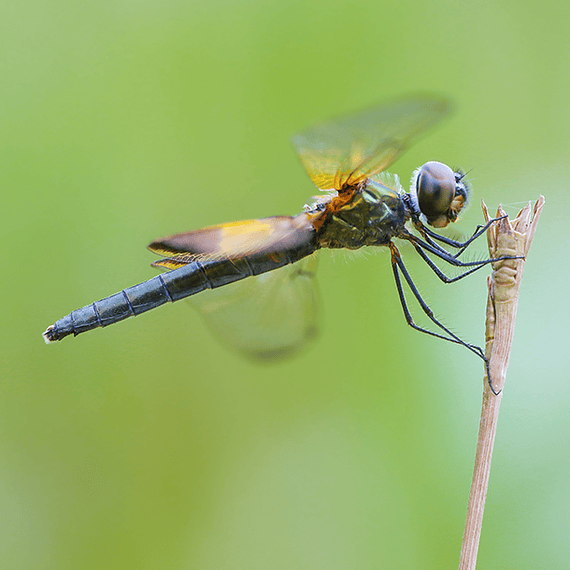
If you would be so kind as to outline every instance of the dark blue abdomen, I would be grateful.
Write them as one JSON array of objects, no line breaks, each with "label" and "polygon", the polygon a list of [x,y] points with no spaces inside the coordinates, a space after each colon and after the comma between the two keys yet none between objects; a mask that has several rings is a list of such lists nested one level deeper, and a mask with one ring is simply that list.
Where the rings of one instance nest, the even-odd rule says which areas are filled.
[{"label": "dark blue abdomen", "polygon": [[312,238],[306,242],[292,249],[273,253],[260,253],[238,259],[222,259],[206,261],[196,261],[158,276],[77,310],[64,317],[48,328],[44,334],[46,342],[57,341],[71,334],[76,335],[98,327],[104,327],[132,316],[138,315],[168,302],[173,302],[206,290],[220,287],[250,276],[258,275],[298,261],[314,252],[316,247]]}]

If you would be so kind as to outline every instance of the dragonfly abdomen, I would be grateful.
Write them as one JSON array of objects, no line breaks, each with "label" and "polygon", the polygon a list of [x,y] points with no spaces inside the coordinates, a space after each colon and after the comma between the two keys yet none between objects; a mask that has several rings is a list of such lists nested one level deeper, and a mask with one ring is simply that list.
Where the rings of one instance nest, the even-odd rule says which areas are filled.
[{"label": "dragonfly abdomen", "polygon": [[71,334],[76,335],[100,327],[104,327],[132,316],[136,316],[168,302],[173,302],[190,296],[208,289],[212,289],[229,284],[247,277],[261,274],[300,260],[315,251],[315,245],[310,242],[285,251],[268,253],[259,253],[234,259],[216,259],[205,261],[193,261],[184,266],[165,273],[72,312],[48,328],[43,335],[47,343],[60,340]]}]

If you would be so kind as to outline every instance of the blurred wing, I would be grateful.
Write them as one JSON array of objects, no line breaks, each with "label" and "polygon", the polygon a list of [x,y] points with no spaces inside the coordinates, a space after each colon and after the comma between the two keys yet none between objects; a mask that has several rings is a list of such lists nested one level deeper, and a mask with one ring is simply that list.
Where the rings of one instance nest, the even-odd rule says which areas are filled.
[{"label": "blurred wing", "polygon": [[189,302],[194,305],[208,326],[218,338],[251,359],[258,360],[272,360],[286,357],[302,349],[308,341],[316,336],[318,328],[319,299],[315,276],[317,256],[313,255],[294,264],[222,287],[212,290],[205,291],[190,298]]},{"label": "blurred wing", "polygon": [[305,130],[294,136],[293,144],[310,177],[319,189],[335,189],[340,191],[345,185],[353,185],[386,168],[404,151],[408,148],[417,136],[443,118],[450,110],[450,103],[444,99],[430,96],[418,96],[387,103],[359,113],[327,122]]},{"label": "blurred wing", "polygon": [[173,269],[197,259],[236,258],[259,252],[276,252],[295,247],[308,241],[310,233],[314,231],[307,215],[301,214],[293,217],[281,216],[223,224],[189,232],[177,234],[156,240],[148,246],[151,251],[168,259],[153,263],[152,265]]}]

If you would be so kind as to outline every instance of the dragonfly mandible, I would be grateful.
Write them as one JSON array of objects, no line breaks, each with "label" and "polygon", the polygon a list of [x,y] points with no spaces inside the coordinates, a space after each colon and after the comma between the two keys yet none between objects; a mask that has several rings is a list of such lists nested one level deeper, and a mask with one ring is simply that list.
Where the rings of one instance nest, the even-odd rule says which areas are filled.
[{"label": "dragonfly mandible", "polygon": [[[293,144],[312,181],[323,194],[296,216],[280,216],[223,224],[159,239],[149,245],[149,249],[163,258],[152,265],[169,271],[72,312],[49,327],[43,335],[48,343],[114,323],[162,305],[201,293],[197,298],[207,321],[241,351],[261,358],[285,355],[298,349],[316,330],[316,298],[313,265],[316,251],[325,248],[354,250],[366,246],[384,246],[390,249],[394,279],[407,323],[417,330],[463,346],[484,360],[492,390],[487,358],[481,348],[463,341],[437,319],[421,296],[404,264],[394,238],[408,241],[443,283],[454,283],[496,259],[462,262],[459,255],[496,220],[477,227],[470,238],[462,242],[445,237],[428,227],[443,228],[456,221],[470,196],[464,173],[432,160],[414,171],[409,192],[403,190],[397,178],[383,173],[419,136],[449,113],[450,105],[446,99],[432,96],[413,96],[380,105],[356,114],[319,124],[294,135]],[[404,282],[423,311],[440,332],[432,331],[415,324],[405,298]],[[459,275],[450,278],[435,264],[430,255],[463,270]],[[253,286],[244,289],[238,281],[245,279]]]}]

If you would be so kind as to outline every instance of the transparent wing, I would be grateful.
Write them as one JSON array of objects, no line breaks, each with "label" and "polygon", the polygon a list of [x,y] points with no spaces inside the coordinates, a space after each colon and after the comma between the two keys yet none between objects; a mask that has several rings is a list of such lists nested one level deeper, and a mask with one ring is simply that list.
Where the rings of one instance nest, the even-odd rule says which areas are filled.
[{"label": "transparent wing", "polygon": [[275,252],[293,248],[308,241],[313,228],[306,213],[295,216],[280,216],[222,224],[189,232],[177,234],[156,240],[148,246],[151,251],[168,259],[153,263],[153,265],[173,269],[196,259],[212,259],[217,257],[236,258],[259,252]]},{"label": "transparent wing", "polygon": [[404,151],[409,147],[416,137],[443,118],[450,110],[450,104],[446,99],[430,96],[415,96],[383,104],[356,114],[330,121],[302,131],[293,137],[293,144],[301,159],[309,175],[318,188],[342,190],[343,186],[356,184],[368,177],[387,168]]},{"label": "transparent wing", "polygon": [[189,301],[198,311],[215,336],[248,357],[255,360],[268,360],[284,358],[302,349],[318,332],[319,297],[315,276],[317,256],[313,255],[294,264],[222,287],[212,290],[205,291],[190,298]]}]

